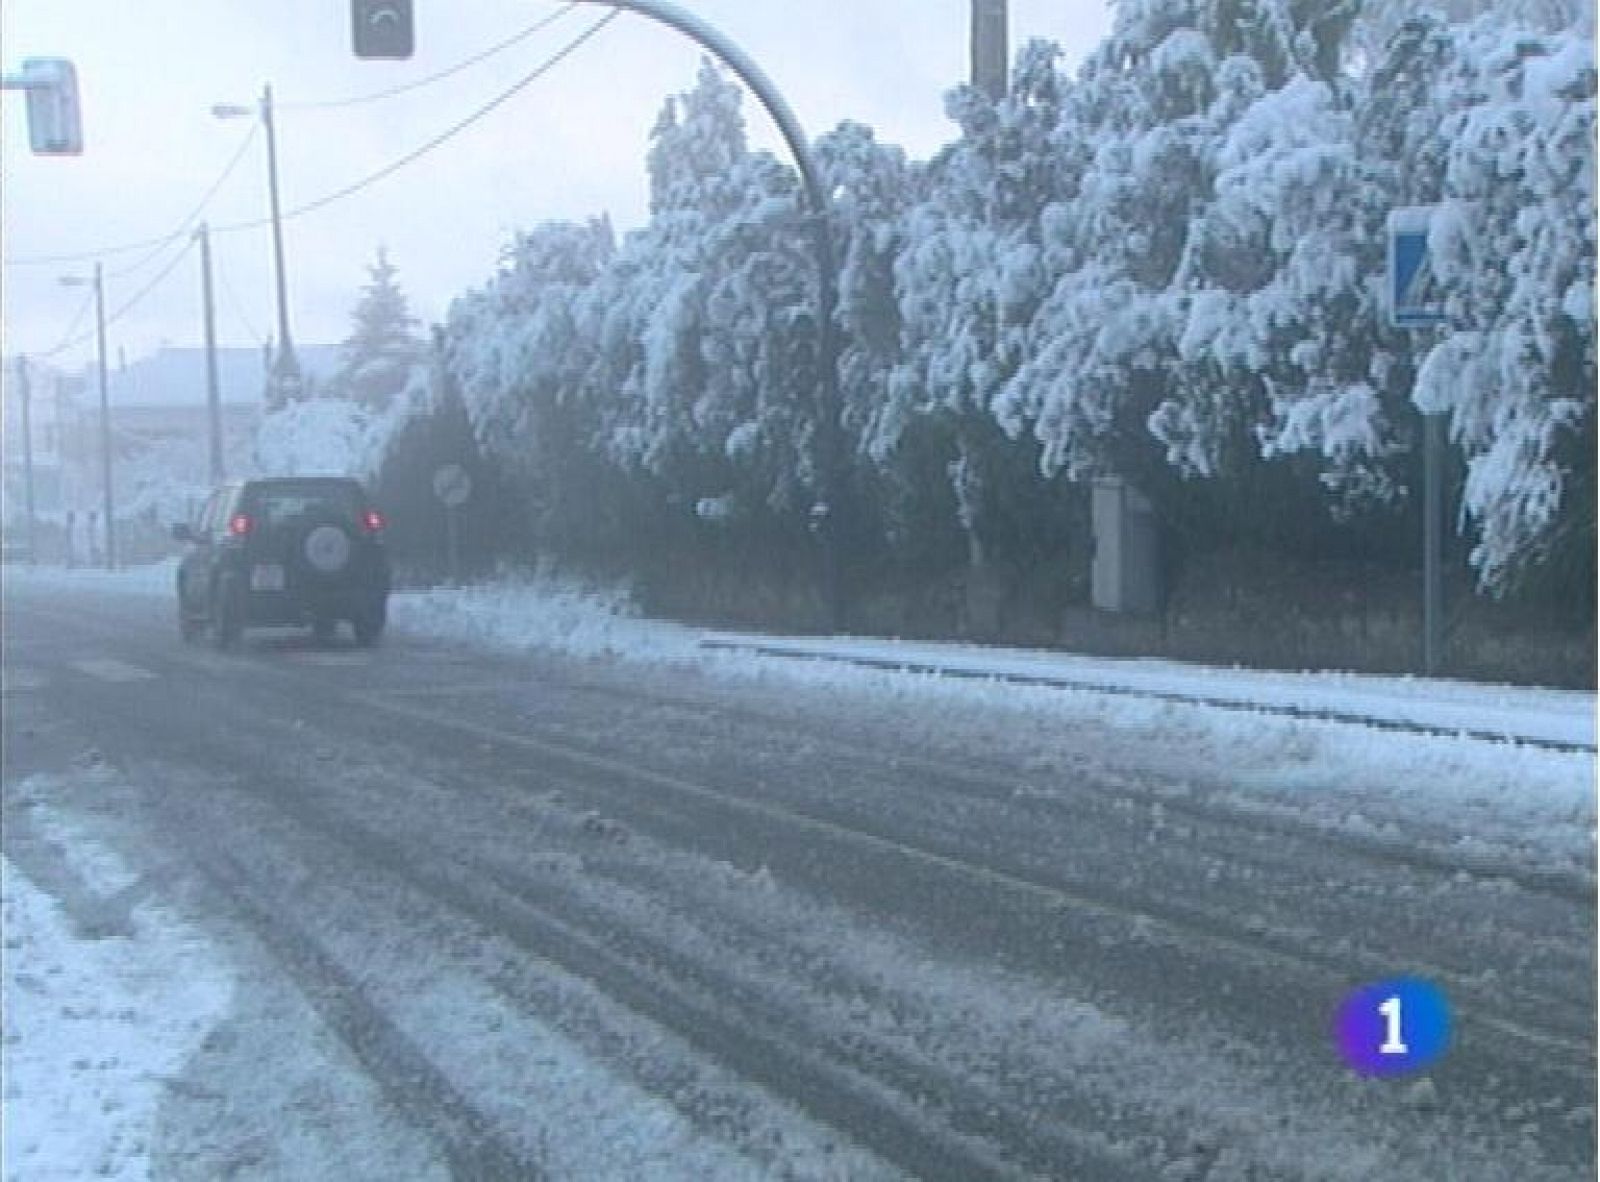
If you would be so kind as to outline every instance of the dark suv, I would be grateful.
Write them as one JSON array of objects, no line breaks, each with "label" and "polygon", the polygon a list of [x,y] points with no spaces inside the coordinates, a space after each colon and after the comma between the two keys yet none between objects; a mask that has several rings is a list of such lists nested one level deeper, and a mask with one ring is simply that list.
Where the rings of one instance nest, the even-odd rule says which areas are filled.
[{"label": "dark suv", "polygon": [[376,643],[385,625],[391,571],[383,541],[384,520],[356,479],[330,477],[279,477],[229,483],[212,492],[196,522],[173,526],[173,537],[190,544],[177,573],[178,616],[181,636],[194,641],[208,626],[218,647],[233,645],[246,626],[310,624],[319,642],[330,641],[340,620],[348,620],[360,645]]}]

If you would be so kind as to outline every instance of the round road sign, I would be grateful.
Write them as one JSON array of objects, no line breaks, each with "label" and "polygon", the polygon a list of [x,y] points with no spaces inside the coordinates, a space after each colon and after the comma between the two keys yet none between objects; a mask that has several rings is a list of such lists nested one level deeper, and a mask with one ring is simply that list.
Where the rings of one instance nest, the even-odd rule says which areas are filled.
[{"label": "round road sign", "polygon": [[440,466],[433,475],[432,486],[436,497],[447,507],[457,507],[465,503],[471,495],[472,487],[470,476],[460,464],[452,463]]}]

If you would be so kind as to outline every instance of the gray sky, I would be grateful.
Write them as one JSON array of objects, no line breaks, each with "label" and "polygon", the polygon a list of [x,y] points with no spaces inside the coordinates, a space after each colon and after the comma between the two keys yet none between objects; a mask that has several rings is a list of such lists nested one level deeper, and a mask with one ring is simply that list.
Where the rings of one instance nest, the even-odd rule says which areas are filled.
[{"label": "gray sky", "polygon": [[[78,158],[31,157],[21,93],[4,91],[1,142],[5,352],[42,354],[63,342],[86,291],[60,285],[59,276],[90,271],[92,260],[20,266],[22,260],[81,253],[164,236],[182,223],[235,156],[255,120],[213,118],[213,103],[253,104],[268,81],[277,99],[280,185],[286,211],[338,190],[416,149],[504,90],[607,11],[584,4],[516,47],[442,81],[386,101],[329,109],[296,109],[291,105],[361,96],[422,79],[502,41],[561,8],[549,0],[418,0],[417,56],[405,63],[360,62],[351,55],[346,0],[226,0],[7,0],[0,8],[0,42],[8,74],[30,56],[65,56],[76,62],[82,93],[86,152]],[[286,224],[291,330],[297,342],[335,342],[347,335],[350,311],[378,245],[386,245],[414,311],[425,323],[441,320],[452,297],[486,280],[512,233],[547,220],[609,213],[619,231],[638,226],[646,214],[646,135],[664,98],[692,86],[700,50],[677,33],[626,12],[546,74],[466,131],[375,186]],[[952,136],[941,96],[967,72],[968,0],[819,0],[803,5],[756,0],[686,0],[692,9],[743,47],[766,70],[811,137],[850,117],[922,159]],[[262,228],[214,236],[220,344],[260,344],[276,324],[268,229]],[[122,350],[130,362],[163,344],[201,343],[198,256],[194,251],[107,332],[112,364]],[[1056,40],[1074,65],[1110,28],[1110,0],[1011,0],[1011,46],[1036,36]],[[206,208],[212,225],[254,221],[267,214],[264,147],[259,132]],[[176,242],[139,267],[149,250],[105,257],[107,309],[113,314],[156,276],[179,249]],[[781,152],[780,139],[748,95],[744,108],[754,144]],[[68,368],[93,359],[93,336],[51,359]]]}]

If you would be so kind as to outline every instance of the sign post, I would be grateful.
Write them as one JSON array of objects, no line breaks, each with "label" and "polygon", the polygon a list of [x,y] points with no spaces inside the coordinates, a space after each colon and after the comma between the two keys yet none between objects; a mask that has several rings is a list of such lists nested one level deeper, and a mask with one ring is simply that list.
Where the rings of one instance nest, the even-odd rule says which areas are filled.
[{"label": "sign post", "polygon": [[441,465],[434,473],[432,485],[436,497],[445,506],[449,575],[452,586],[460,584],[459,539],[459,509],[471,497],[472,485],[470,476],[462,465],[455,463]]},{"label": "sign post", "polygon": [[[1430,207],[1409,207],[1392,210],[1388,222],[1388,289],[1392,326],[1408,330],[1438,328],[1446,323],[1443,297],[1428,250],[1429,231],[1434,210]],[[1443,415],[1425,413],[1423,425],[1424,472],[1423,614],[1424,618],[1423,657],[1424,674],[1431,676],[1438,672],[1442,650],[1443,596],[1442,571],[1442,491]]]}]

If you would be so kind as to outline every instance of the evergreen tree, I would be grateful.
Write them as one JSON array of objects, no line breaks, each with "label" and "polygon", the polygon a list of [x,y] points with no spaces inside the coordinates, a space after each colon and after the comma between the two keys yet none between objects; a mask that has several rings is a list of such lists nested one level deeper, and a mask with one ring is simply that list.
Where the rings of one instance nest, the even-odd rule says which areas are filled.
[{"label": "evergreen tree", "polygon": [[426,357],[423,342],[414,334],[418,321],[410,315],[404,295],[395,280],[396,268],[388,260],[386,250],[380,247],[369,271],[370,279],[353,311],[353,330],[341,347],[341,362],[328,395],[349,399],[372,411],[383,411],[409,382],[412,369]]},{"label": "evergreen tree", "polygon": [[[880,463],[892,465],[900,458],[920,468],[929,444],[944,451],[946,477],[970,566],[981,571],[1003,557],[1004,537],[1029,528],[1038,478],[1032,447],[1016,445],[999,431],[992,408],[1031,350],[1029,329],[1046,289],[1041,247],[1043,218],[1073,193],[1072,154],[1059,151],[1055,140],[1063,89],[1054,46],[1036,40],[1019,52],[1009,93],[997,102],[967,86],[949,95],[946,108],[962,129],[962,137],[933,160],[926,175],[927,194],[903,220],[904,247],[894,265],[903,342],[882,409],[875,417],[871,446]],[[919,440],[902,458],[896,455],[909,432]]]}]

